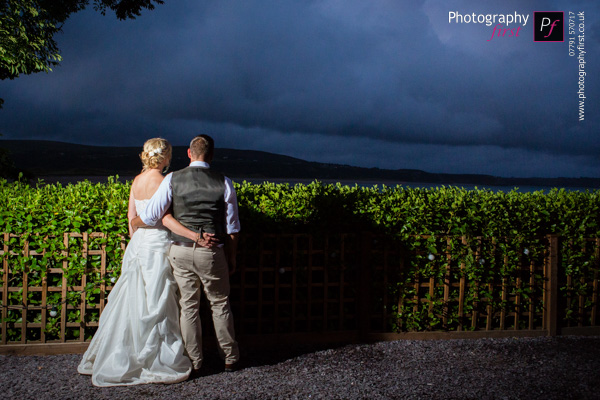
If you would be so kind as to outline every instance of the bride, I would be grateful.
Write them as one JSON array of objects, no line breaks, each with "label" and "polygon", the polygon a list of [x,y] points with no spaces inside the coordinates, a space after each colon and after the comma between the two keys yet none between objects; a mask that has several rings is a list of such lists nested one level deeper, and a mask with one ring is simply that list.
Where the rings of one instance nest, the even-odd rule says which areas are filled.
[{"label": "bride", "polygon": [[[168,258],[169,242],[167,228],[202,244],[202,238],[196,233],[182,226],[169,214],[163,218],[163,225],[134,230],[130,222],[129,227],[131,239],[123,256],[121,275],[108,297],[108,302],[101,316],[98,329],[93,338],[78,367],[79,374],[91,375],[93,386],[103,386],[131,385],[149,383],[174,383],[187,380],[193,367],[185,353],[179,325],[179,314],[177,298],[177,288]],[[163,179],[162,171],[170,164],[172,150],[170,145],[165,139],[155,138],[146,141],[140,156],[144,169],[133,181],[129,199],[128,216],[129,222],[142,211]]]}]

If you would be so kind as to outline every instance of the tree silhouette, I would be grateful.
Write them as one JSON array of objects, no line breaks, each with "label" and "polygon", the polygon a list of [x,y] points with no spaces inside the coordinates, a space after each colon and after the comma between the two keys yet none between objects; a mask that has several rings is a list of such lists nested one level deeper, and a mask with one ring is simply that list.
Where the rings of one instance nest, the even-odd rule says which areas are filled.
[{"label": "tree silhouette", "polygon": [[[54,39],[54,35],[61,30],[63,25],[70,15],[85,9],[90,4],[90,0],[0,0],[0,80],[17,78],[21,74],[30,74],[40,72],[48,72],[61,61],[60,51]],[[115,12],[117,18],[121,20],[134,19],[141,14],[143,9],[151,10],[155,8],[154,3],[163,4],[164,0],[92,0],[94,9],[104,15],[109,9]],[[0,98],[0,108],[2,103]]]}]

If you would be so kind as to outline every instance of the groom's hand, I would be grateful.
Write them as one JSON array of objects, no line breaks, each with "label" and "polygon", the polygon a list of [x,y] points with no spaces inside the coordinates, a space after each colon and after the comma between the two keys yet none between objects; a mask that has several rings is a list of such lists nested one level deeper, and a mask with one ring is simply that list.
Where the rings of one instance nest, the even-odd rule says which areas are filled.
[{"label": "groom's hand", "polygon": [[129,234],[130,238],[132,237],[135,232],[138,228],[133,226],[130,224],[129,230]]},{"label": "groom's hand", "polygon": [[229,274],[231,276],[236,272],[237,264],[236,258],[234,254],[233,257],[232,257],[228,260]]},{"label": "groom's hand", "polygon": [[201,233],[203,235],[198,238],[197,243],[199,246],[207,248],[212,248],[217,247],[220,243],[220,241],[216,238],[214,234],[205,232]]},{"label": "groom's hand", "polygon": [[136,216],[135,218],[131,219],[130,224],[134,232],[138,228],[147,226],[142,220],[140,216]]}]

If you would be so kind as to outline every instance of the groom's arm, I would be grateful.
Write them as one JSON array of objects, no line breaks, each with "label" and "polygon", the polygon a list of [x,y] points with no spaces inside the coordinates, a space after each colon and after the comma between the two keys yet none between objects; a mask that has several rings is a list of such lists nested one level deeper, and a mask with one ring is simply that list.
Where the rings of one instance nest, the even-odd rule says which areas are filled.
[{"label": "groom's arm", "polygon": [[225,192],[224,196],[226,205],[225,212],[227,237],[226,235],[225,249],[224,247],[229,269],[229,274],[232,275],[237,269],[236,257],[239,238],[239,233],[241,229],[239,218],[239,213],[237,201],[237,196],[232,182],[229,178],[225,177]]},{"label": "groom's arm", "polygon": [[235,232],[226,236],[226,241],[224,250],[225,252],[228,265],[229,269],[229,275],[233,275],[235,272],[237,267],[237,263],[236,258],[239,239],[239,232]]},{"label": "groom's arm", "polygon": [[172,198],[172,192],[171,183],[172,173],[169,173],[162,181],[159,187],[153,195],[146,207],[139,216],[136,217],[131,220],[131,226],[134,227],[155,226],[157,222],[161,219],[171,206]]}]

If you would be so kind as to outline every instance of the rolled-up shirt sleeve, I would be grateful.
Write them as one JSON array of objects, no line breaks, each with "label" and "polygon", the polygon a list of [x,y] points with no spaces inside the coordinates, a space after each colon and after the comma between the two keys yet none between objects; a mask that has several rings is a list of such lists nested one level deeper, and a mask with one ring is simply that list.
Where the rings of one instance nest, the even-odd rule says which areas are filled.
[{"label": "rolled-up shirt sleeve", "polygon": [[231,234],[239,232],[241,229],[239,218],[237,199],[236,193],[231,180],[227,177],[225,177],[225,188],[224,197],[226,209],[226,226],[227,234]]},{"label": "rolled-up shirt sleeve", "polygon": [[172,201],[172,189],[171,184],[172,172],[164,178],[159,187],[150,200],[145,208],[140,215],[141,220],[148,226],[155,226],[162,218],[171,205]]}]

